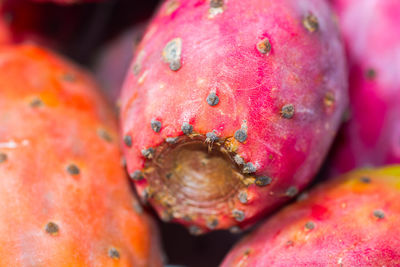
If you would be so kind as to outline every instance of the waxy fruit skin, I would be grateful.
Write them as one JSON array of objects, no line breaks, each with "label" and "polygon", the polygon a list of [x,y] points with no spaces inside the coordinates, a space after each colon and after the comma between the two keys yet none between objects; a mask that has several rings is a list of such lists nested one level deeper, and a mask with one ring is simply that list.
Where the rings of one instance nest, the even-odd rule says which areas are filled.
[{"label": "waxy fruit skin", "polygon": [[366,267],[379,266],[394,267],[400,265],[400,230],[399,226],[400,216],[400,164],[379,169],[371,169],[357,170],[344,175],[325,184],[321,184],[307,194],[301,196],[297,203],[292,204],[273,216],[259,228],[237,244],[226,257],[220,267],[235,266],[239,267],[252,266],[270,266],[285,267],[296,266],[300,267],[313,266],[361,266]]},{"label": "waxy fruit skin", "polygon": [[52,53],[32,45],[0,47],[0,204],[0,266],[158,266],[162,266],[157,229],[149,216],[144,213],[139,203],[130,192],[128,180],[120,163],[120,155],[116,121],[114,114],[97,92],[97,86],[86,72]]},{"label": "waxy fruit skin", "polygon": [[326,1],[314,0],[299,1],[247,0],[212,1],[194,0],[183,1],[173,0],[164,3],[148,27],[127,75],[121,96],[121,129],[127,166],[139,194],[153,205],[163,220],[179,222],[187,225],[192,233],[199,234],[209,230],[248,226],[289,200],[309,183],[318,169],[335,135],[347,102],[347,73],[344,50],[332,13]]}]

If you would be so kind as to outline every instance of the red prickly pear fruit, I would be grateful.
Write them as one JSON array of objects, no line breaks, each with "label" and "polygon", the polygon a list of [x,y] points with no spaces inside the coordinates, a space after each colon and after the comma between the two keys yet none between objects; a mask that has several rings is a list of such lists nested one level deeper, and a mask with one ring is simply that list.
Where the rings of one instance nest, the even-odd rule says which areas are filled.
[{"label": "red prickly pear fruit", "polygon": [[246,227],[289,200],[308,184],[318,169],[335,135],[347,102],[347,73],[344,50],[327,1],[313,0],[300,1],[290,0],[279,1],[257,0],[203,1],[195,0],[183,1],[174,0],[165,2],[153,20],[143,38],[127,76],[121,96],[121,119],[124,149],[128,170],[139,194],[153,205],[162,219],[186,224],[194,235],[213,229],[236,229]]},{"label": "red prickly pear fruit", "polygon": [[0,207],[0,266],[162,266],[156,228],[149,215],[144,214],[137,200],[133,198],[128,185],[129,181],[120,162],[120,155],[116,120],[113,113],[96,91],[97,87],[85,71],[42,49],[31,45],[23,45],[12,47],[0,47],[0,111],[0,201],[5,204]]},{"label": "red prickly pear fruit", "polygon": [[143,24],[132,28],[124,32],[110,42],[103,48],[101,50],[95,64],[95,72],[97,79],[102,86],[106,96],[113,102],[116,102],[119,96],[121,87],[122,87],[126,73],[128,70],[133,56],[137,46],[143,33],[144,28]]},{"label": "red prickly pear fruit", "polygon": [[302,198],[298,202],[287,207],[272,217],[263,225],[240,242],[233,248],[222,263],[221,267],[236,266],[275,266],[279,267],[290,266],[364,266],[400,266],[400,230],[399,226],[400,214],[400,165],[377,169],[368,169],[354,171],[320,186],[314,189]]},{"label": "red prickly pear fruit", "polygon": [[340,133],[331,156],[330,165],[332,176],[343,173],[355,168],[365,166],[379,166],[387,164],[400,163],[400,74],[400,1],[394,0],[378,1],[334,0],[335,7],[338,12],[339,21],[347,47],[350,76],[350,118]]}]

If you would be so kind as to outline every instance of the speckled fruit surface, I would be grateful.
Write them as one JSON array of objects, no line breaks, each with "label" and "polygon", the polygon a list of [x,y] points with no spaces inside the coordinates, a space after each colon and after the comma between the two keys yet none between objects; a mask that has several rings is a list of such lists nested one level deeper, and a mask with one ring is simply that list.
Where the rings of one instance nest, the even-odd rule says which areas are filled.
[{"label": "speckled fruit surface", "polygon": [[246,237],[228,254],[221,266],[225,267],[232,266],[240,267],[251,266],[275,266],[279,267],[300,266],[381,266],[394,267],[400,265],[400,230],[399,226],[400,216],[400,165],[378,169],[360,170],[349,173],[326,184],[321,185],[314,189],[307,195],[303,195],[298,202],[287,207],[275,215],[257,230]]},{"label": "speckled fruit surface", "polygon": [[116,120],[113,113],[96,91],[100,90],[86,72],[49,52],[32,45],[17,46],[0,48],[0,234],[0,266],[162,266],[161,257],[156,230],[150,217],[144,213],[139,203],[131,194],[127,178],[121,165]]},{"label": "speckled fruit surface", "polygon": [[335,135],[347,102],[347,75],[343,47],[328,4],[319,0],[295,1],[237,0],[225,1],[174,0],[165,2],[147,29],[127,76],[121,96],[121,121],[125,155],[129,172],[140,195],[154,206],[163,220],[184,223],[195,234],[215,229],[246,227],[294,196],[310,181],[320,165]]}]

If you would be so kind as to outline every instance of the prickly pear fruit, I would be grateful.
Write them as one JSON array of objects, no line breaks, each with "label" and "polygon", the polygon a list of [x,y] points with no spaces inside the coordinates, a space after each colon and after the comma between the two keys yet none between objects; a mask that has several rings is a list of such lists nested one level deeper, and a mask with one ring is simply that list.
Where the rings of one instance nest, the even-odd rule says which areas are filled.
[{"label": "prickly pear fruit", "polygon": [[35,46],[24,45],[20,46],[0,48],[0,200],[2,204],[0,210],[0,266],[161,266],[160,254],[155,229],[150,217],[143,213],[139,204],[132,196],[128,186],[128,180],[121,165],[116,123],[113,114],[96,91],[97,87],[92,80],[85,72],[60,58]]},{"label": "prickly pear fruit", "polygon": [[350,68],[350,119],[341,132],[335,145],[330,164],[332,175],[345,172],[360,166],[380,166],[385,164],[400,163],[400,78],[400,1],[394,0],[378,1],[334,0],[335,6],[338,12],[340,24],[347,46]]},{"label": "prickly pear fruit", "polygon": [[344,50],[327,1],[314,0],[298,1],[292,0],[276,1],[272,0],[188,1],[171,0],[162,6],[144,36],[126,79],[121,97],[121,118],[124,149],[128,170],[140,195],[154,206],[162,219],[176,221],[189,226],[192,233],[198,234],[208,230],[246,227],[294,196],[309,182],[319,167],[334,137],[347,102],[347,86]]},{"label": "prickly pear fruit", "polygon": [[400,165],[380,169],[360,170],[349,173],[338,179],[322,185],[314,189],[297,203],[287,207],[274,216],[258,229],[240,242],[227,256],[221,266],[338,266],[400,266],[400,230],[399,226],[400,216]]},{"label": "prickly pear fruit", "polygon": [[143,25],[139,25],[124,32],[110,42],[104,47],[101,50],[95,64],[95,72],[97,79],[101,85],[106,95],[112,102],[116,102],[119,96],[120,92],[122,86],[131,61],[139,41],[143,33],[144,27]]}]

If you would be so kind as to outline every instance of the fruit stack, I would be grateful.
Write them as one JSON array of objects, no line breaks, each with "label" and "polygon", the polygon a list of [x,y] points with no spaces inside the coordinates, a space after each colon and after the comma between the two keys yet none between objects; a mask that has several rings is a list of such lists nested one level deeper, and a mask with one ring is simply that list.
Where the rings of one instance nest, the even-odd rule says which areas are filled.
[{"label": "fruit stack", "polygon": [[0,4],[0,254],[0,266],[189,266],[262,266],[400,266],[400,0],[191,0],[142,1],[126,0],[2,0]]}]

